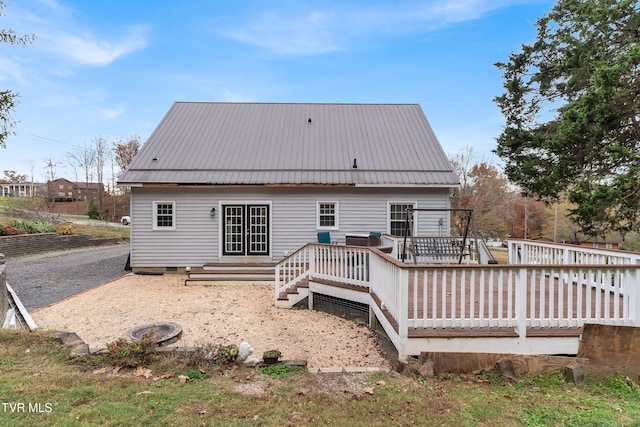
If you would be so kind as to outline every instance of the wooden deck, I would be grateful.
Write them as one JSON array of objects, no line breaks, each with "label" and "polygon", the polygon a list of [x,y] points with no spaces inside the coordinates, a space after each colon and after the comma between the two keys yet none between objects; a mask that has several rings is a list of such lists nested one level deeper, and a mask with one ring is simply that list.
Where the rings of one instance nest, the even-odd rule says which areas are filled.
[{"label": "wooden deck", "polygon": [[506,352],[525,354],[575,354],[584,323],[635,325],[640,311],[640,264],[557,265],[409,265],[372,248],[366,248],[309,244],[276,267],[276,304],[284,307],[291,296],[286,290],[303,280],[309,293],[325,293],[336,297],[368,304],[372,313],[383,327],[398,350],[400,359],[425,351]]}]

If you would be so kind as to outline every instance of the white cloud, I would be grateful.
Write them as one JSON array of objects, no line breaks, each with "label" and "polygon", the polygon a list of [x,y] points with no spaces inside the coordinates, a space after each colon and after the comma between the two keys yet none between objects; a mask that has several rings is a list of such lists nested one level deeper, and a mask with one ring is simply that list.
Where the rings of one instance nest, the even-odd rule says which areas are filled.
[{"label": "white cloud", "polygon": [[318,55],[347,49],[350,40],[436,29],[446,25],[480,18],[490,11],[531,0],[446,0],[426,1],[411,0],[398,2],[378,8],[374,3],[344,2],[322,11],[314,10],[279,12],[266,12],[247,24],[243,24],[223,32],[224,36],[246,44],[263,48],[277,55]]},{"label": "white cloud", "polygon": [[46,42],[48,49],[79,64],[95,66],[104,66],[113,62],[119,58],[136,50],[146,47],[146,41],[139,30],[135,30],[118,41],[112,41],[102,40],[91,34],[83,34],[83,35],[60,31],[44,34],[38,37]]},{"label": "white cloud", "polygon": [[101,118],[108,120],[113,119],[119,117],[123,114],[123,109],[120,107],[116,107],[118,108],[114,108],[102,109],[100,112]]},{"label": "white cloud", "polygon": [[[435,3],[431,9],[424,10],[427,14],[431,14],[446,23],[459,22],[471,20],[480,18],[489,11],[501,8],[514,2],[513,1],[485,0],[447,0]],[[425,13],[424,18],[428,16]]]},{"label": "white cloud", "polygon": [[330,29],[330,25],[325,14],[317,11],[311,11],[304,16],[298,17],[289,17],[273,12],[266,13],[260,20],[250,24],[246,27],[232,30],[227,33],[228,37],[247,44],[265,48],[277,54],[286,55],[314,55],[326,53],[340,49],[339,43],[334,37],[333,33]]},{"label": "white cloud", "polygon": [[[45,53],[61,59],[71,65],[105,66],[130,53],[143,48],[147,46],[146,35],[146,28],[142,26],[134,26],[127,28],[110,28],[109,38],[99,34],[98,30],[86,27],[72,8],[61,4],[55,0],[33,0],[27,4],[13,4],[7,11],[7,18],[11,18],[12,26],[18,34],[35,34],[36,38],[33,48],[38,52]],[[64,68],[66,64],[55,64],[54,66]]]}]

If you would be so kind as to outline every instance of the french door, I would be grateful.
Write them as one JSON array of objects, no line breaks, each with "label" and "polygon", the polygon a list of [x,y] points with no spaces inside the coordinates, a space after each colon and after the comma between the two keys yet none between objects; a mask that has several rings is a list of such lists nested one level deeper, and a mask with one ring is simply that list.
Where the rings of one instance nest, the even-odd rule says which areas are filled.
[{"label": "french door", "polygon": [[234,205],[223,205],[223,255],[249,256],[254,255],[269,255],[269,205]]}]

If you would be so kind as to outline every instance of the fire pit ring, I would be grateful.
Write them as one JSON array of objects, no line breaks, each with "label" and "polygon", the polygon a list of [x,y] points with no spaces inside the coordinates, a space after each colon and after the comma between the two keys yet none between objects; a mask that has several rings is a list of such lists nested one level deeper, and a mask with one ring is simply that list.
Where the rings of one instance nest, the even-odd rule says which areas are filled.
[{"label": "fire pit ring", "polygon": [[156,323],[138,326],[130,330],[125,334],[125,338],[132,342],[140,340],[144,334],[153,330],[156,345],[161,346],[170,344],[178,340],[182,333],[182,326],[176,323],[170,322],[156,322]]}]

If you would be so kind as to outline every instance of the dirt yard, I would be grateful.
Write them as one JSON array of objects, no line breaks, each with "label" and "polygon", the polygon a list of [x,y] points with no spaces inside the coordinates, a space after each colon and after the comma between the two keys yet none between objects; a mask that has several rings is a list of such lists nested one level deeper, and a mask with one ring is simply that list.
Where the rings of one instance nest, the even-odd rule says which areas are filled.
[{"label": "dirt yard", "polygon": [[122,278],[76,295],[55,304],[33,311],[30,315],[41,329],[75,332],[94,350],[106,347],[106,343],[121,337],[131,328],[158,322],[175,322],[183,327],[182,338],[172,346],[197,346],[206,344],[225,345],[247,341],[254,349],[253,358],[260,359],[264,351],[274,348],[281,350],[283,359],[306,359],[310,368],[368,367],[390,369],[390,365],[384,358],[374,333],[363,325],[318,311],[281,309],[274,306],[273,284],[265,283],[231,282],[184,285],[184,275],[147,276],[130,274]]}]

